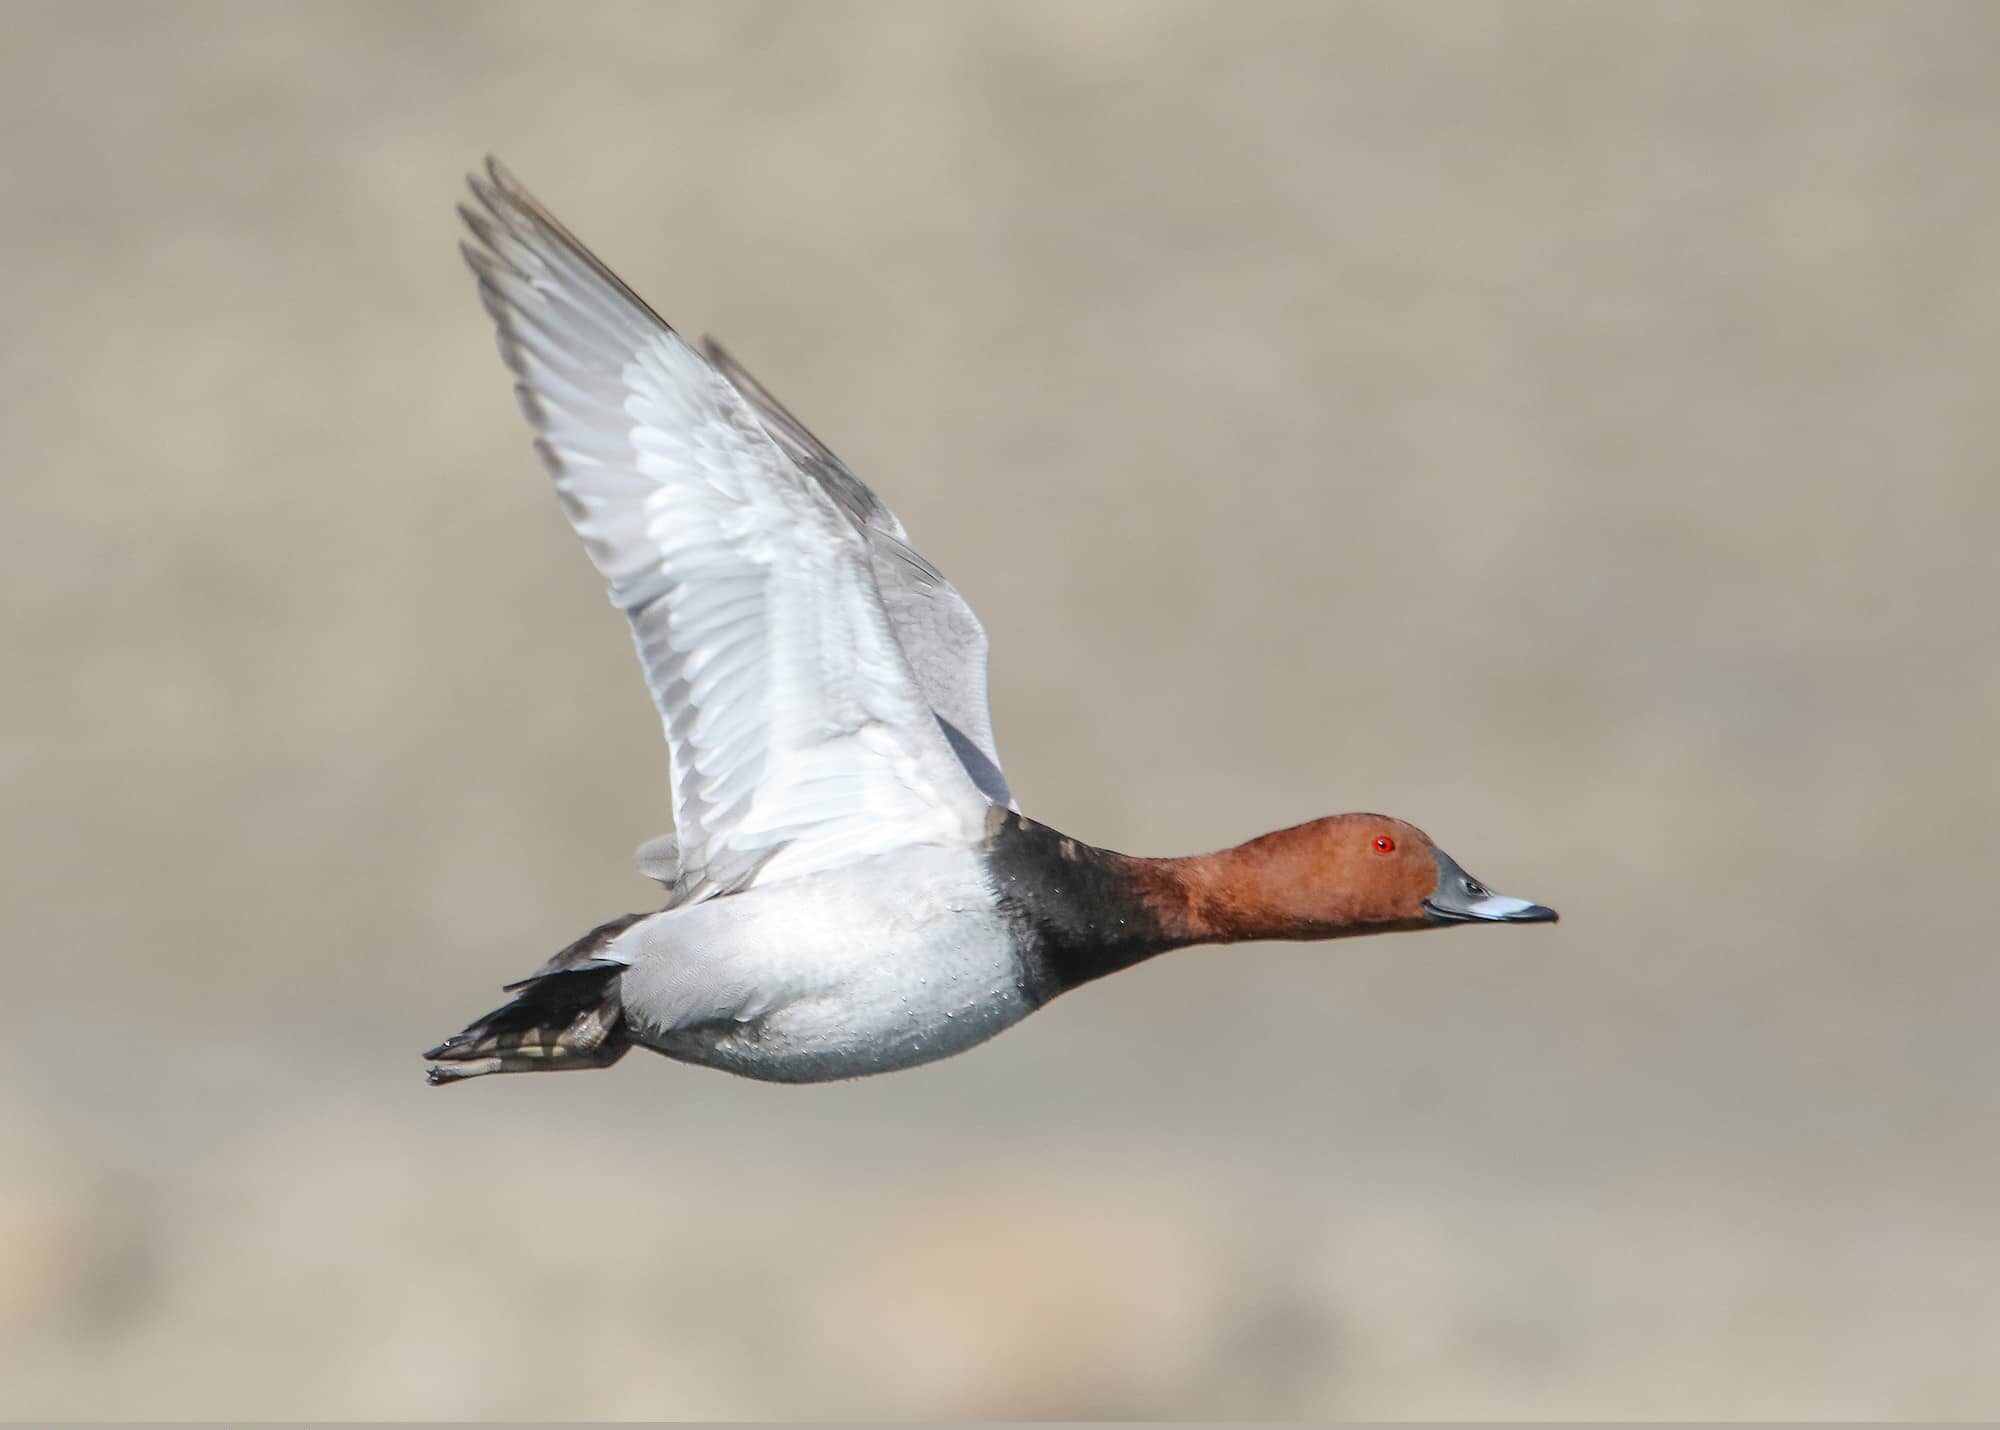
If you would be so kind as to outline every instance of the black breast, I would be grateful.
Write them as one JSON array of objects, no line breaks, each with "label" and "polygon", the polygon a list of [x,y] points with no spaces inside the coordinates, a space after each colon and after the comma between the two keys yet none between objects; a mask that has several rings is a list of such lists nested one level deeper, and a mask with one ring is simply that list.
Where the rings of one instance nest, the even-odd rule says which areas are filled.
[{"label": "black breast", "polygon": [[1003,916],[1013,925],[1022,954],[1023,993],[1038,1006],[1067,990],[1177,946],[1145,895],[1146,887],[1140,871],[1146,861],[1090,846],[1008,810],[997,814],[983,856]]}]

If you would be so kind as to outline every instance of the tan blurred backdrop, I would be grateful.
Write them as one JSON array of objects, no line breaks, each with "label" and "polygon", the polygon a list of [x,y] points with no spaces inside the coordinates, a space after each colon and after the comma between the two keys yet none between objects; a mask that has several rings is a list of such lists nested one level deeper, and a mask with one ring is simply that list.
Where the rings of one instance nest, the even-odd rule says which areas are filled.
[{"label": "tan blurred backdrop", "polygon": [[[2000,516],[2000,8],[1981,4],[134,6],[9,3],[1,62],[0,775],[7,1036],[0,1051],[0,1413],[27,1416],[2000,1415],[1995,900],[2000,894],[2000,610],[1989,548]],[[626,640],[535,464],[455,243],[460,174],[491,148],[684,329],[717,332],[891,501],[991,629],[1000,748],[1026,808],[1087,840],[1146,853],[1211,847],[1332,809],[1383,809],[1416,820],[1496,886],[1560,906],[1561,927],[1181,954],[1078,993],[988,1047],[924,1071],[816,1089],[765,1087],[635,1054],[613,1072],[427,1090],[417,1053],[590,923],[654,900],[627,854],[666,823],[663,750]]]}]

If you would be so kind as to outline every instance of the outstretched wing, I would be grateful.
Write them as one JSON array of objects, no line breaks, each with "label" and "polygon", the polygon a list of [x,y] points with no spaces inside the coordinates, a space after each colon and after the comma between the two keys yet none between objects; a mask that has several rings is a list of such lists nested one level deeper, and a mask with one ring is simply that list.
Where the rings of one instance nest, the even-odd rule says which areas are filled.
[{"label": "outstretched wing", "polygon": [[987,634],[970,606],[939,570],[910,545],[907,533],[893,512],[713,337],[704,337],[702,347],[709,359],[749,403],[767,431],[797,467],[815,479],[864,536],[881,598],[920,688],[973,781],[994,802],[1018,810],[1001,769],[989,710]]},{"label": "outstretched wing", "polygon": [[988,806],[954,754],[919,686],[878,594],[868,540],[822,483],[804,473],[735,389],[495,162],[485,174],[470,181],[480,207],[460,209],[476,240],[463,246],[564,509],[629,622],[669,747],[682,900],[845,864],[903,845],[977,839]]}]

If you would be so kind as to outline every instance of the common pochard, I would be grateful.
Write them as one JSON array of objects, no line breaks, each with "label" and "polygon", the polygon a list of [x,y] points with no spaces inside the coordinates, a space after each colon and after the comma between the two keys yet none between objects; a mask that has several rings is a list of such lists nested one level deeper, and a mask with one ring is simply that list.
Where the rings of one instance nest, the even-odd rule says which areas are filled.
[{"label": "common pochard", "polygon": [[1137,858],[1090,846],[1021,815],[1000,767],[987,707],[987,636],[965,600],[911,544],[900,521],[851,471],[713,341],[692,348],[493,160],[461,212],[474,238],[463,246],[561,503],[628,622],[668,743],[674,833],[640,847],[639,866],[668,890],[664,908],[602,923],[511,988],[512,1000],[426,1053],[434,1084],[492,1073],[606,1067],[636,1047],[774,1082],[814,1082],[903,1069],[969,1049],[1076,986],[1181,946],[1268,939],[1315,940],[1476,924],[1554,922],[1553,909],[1492,892],[1408,822],[1372,813],[1337,814],[1192,858]]}]

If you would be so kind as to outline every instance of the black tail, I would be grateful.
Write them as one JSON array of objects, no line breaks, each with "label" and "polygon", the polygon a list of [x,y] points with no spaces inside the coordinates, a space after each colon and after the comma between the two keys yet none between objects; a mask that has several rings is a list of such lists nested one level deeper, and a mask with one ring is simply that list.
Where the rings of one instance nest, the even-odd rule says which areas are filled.
[{"label": "black tail", "polygon": [[427,1071],[430,1084],[441,1085],[485,1074],[608,1067],[630,1048],[620,997],[620,979],[626,965],[596,957],[617,935],[646,914],[630,914],[603,924],[554,956],[535,975],[507,987],[515,997],[423,1055],[436,1064]]}]

